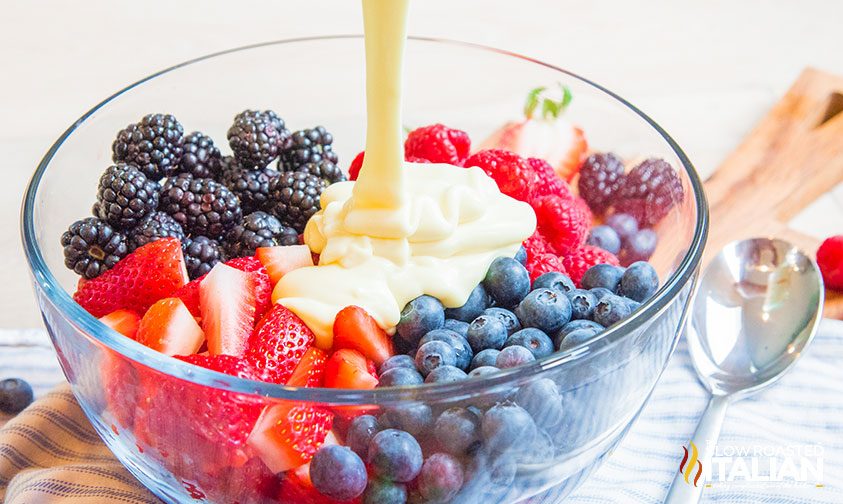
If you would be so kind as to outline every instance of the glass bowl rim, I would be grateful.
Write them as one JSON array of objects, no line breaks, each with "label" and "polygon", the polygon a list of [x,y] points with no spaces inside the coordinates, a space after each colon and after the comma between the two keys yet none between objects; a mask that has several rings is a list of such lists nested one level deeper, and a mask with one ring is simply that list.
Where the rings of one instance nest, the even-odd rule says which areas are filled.
[{"label": "glass bowl rim", "polygon": [[515,382],[532,378],[563,365],[577,361],[596,352],[591,347],[600,340],[599,352],[607,349],[644,324],[670,303],[687,283],[692,281],[700,263],[708,233],[709,219],[707,203],[701,180],[686,154],[661,126],[625,99],[600,85],[565,69],[514,52],[469,42],[430,37],[409,36],[409,44],[426,43],[449,45],[492,53],[525,61],[562,73],[581,82],[625,106],[652,127],[668,145],[681,162],[688,177],[694,198],[697,218],[689,249],[676,270],[652,297],[631,316],[594,337],[564,352],[557,352],[536,362],[491,375],[453,383],[357,390],[294,387],[240,378],[195,366],[157,352],[112,330],[82,308],[57,281],[47,266],[38,244],[34,224],[36,197],[40,182],[55,154],[80,125],[116,98],[151,80],[189,65],[217,57],[271,46],[309,42],[362,39],[362,34],[340,34],[334,35],[300,37],[252,44],[211,53],[165,68],[119,90],[87,111],[56,140],[39,163],[24,193],[21,215],[22,240],[25,254],[35,282],[74,328],[126,358],[161,373],[199,385],[268,398],[342,405],[402,403],[411,400],[422,402],[436,402],[488,391]]}]

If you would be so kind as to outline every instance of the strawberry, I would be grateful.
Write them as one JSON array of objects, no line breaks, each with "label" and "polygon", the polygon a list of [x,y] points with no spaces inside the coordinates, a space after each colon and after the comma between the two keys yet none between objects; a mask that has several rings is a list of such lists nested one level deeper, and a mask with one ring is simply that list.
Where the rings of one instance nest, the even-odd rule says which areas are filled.
[{"label": "strawberry", "polygon": [[349,306],[342,309],[336,316],[333,327],[333,349],[340,349],[347,348],[357,350],[378,367],[387,359],[395,354],[391,338],[364,309],[357,306]]},{"label": "strawberry", "polygon": [[266,407],[248,437],[248,444],[272,472],[277,473],[294,469],[310,461],[316,451],[323,443],[333,424],[333,416],[328,410],[303,403],[293,403],[285,402]]},{"label": "strawberry", "polygon": [[539,231],[546,239],[552,252],[558,255],[565,255],[574,251],[584,244],[586,237],[591,225],[590,217],[576,201],[555,196],[544,196],[535,201],[535,208]]},{"label": "strawberry", "polygon": [[286,383],[309,348],[313,346],[315,338],[313,333],[298,316],[282,305],[276,304],[258,324],[252,336],[249,340],[245,357],[261,375],[264,381],[281,384]]},{"label": "strawberry", "polygon": [[584,244],[581,248],[562,258],[562,263],[566,272],[578,287],[583,275],[588,269],[597,264],[605,263],[615,265],[620,265],[616,256],[598,247]]},{"label": "strawberry", "polygon": [[253,278],[255,286],[255,320],[259,320],[265,315],[272,305],[272,283],[268,272],[259,259],[256,257],[240,257],[229,260],[224,264],[241,271],[253,273]]},{"label": "strawberry", "polygon": [[826,287],[837,290],[843,290],[843,235],[839,235],[828,238],[824,241],[818,249],[816,255],[817,263],[821,271]]},{"label": "strawberry", "polygon": [[296,387],[306,387],[313,388],[322,386],[327,356],[323,351],[315,347],[310,347],[304,354],[287,381],[286,385]]},{"label": "strawberry", "polygon": [[469,167],[479,167],[496,182],[501,192],[516,199],[527,202],[532,199],[534,190],[538,183],[537,175],[526,159],[513,152],[497,149],[479,151],[471,156],[465,161],[464,166]]},{"label": "strawberry", "polygon": [[404,144],[406,159],[417,158],[434,163],[445,163],[461,167],[470,154],[470,138],[466,132],[438,124],[417,128],[409,133]]},{"label": "strawberry", "polygon": [[178,298],[166,298],[154,303],[141,319],[137,334],[138,341],[148,347],[167,355],[189,355],[197,352],[205,339],[203,331],[183,302]]},{"label": "strawberry", "polygon": [[141,318],[138,314],[129,310],[119,309],[99,318],[101,322],[117,332],[131,339],[135,339],[137,333]]},{"label": "strawberry", "polygon": [[272,285],[276,284],[284,275],[290,271],[303,267],[314,265],[313,256],[307,245],[293,245],[291,246],[283,246],[263,247],[256,249],[256,257],[263,265],[267,271]]},{"label": "strawberry", "polygon": [[207,275],[207,274],[191,281],[173,293],[173,297],[179,298],[185,305],[194,317],[201,317],[200,296],[200,286],[201,282]]},{"label": "strawberry", "polygon": [[325,367],[324,386],[330,388],[353,389],[372,389],[378,384],[378,378],[373,374],[374,368],[372,361],[367,361],[366,357],[356,350],[350,349],[341,349],[334,352],[328,360]]},{"label": "strawberry", "polygon": [[240,357],[245,351],[255,322],[255,276],[251,273],[238,270],[225,264],[217,263],[200,284],[200,302],[202,317],[202,327],[208,342],[209,352],[213,355],[225,354]]},{"label": "strawberry", "polygon": [[170,296],[187,282],[187,272],[179,240],[174,238],[163,238],[140,247],[120,261],[111,269],[91,280],[80,279],[77,291],[73,296],[74,300],[95,317],[101,317],[117,309],[124,309],[143,314],[154,303],[160,299]]},{"label": "strawberry", "polygon": [[140,404],[141,389],[140,380],[140,372],[125,358],[112,350],[104,348],[101,354],[99,367],[100,373],[100,383],[103,388],[107,407],[119,425],[126,428],[132,427],[134,421],[136,406]]}]

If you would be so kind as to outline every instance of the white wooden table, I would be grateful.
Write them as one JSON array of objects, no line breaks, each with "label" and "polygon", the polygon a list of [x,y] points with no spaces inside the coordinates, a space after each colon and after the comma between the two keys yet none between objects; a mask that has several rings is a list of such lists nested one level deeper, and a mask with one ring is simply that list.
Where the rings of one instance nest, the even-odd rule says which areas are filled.
[{"label": "white wooden table", "polygon": [[[703,175],[710,173],[807,64],[843,75],[843,2],[836,0],[644,0],[640,1],[512,0],[414,0],[410,33],[472,41],[527,54],[585,75],[626,97],[663,125],[680,142]],[[84,2],[1,0],[0,15],[0,191],[0,327],[36,327],[42,325],[32,295],[18,231],[21,192],[38,161],[59,133],[92,105],[119,88],[158,69],[206,53],[254,42],[307,35],[361,32],[360,0],[163,1],[88,0]],[[822,204],[837,208],[830,198]]]}]

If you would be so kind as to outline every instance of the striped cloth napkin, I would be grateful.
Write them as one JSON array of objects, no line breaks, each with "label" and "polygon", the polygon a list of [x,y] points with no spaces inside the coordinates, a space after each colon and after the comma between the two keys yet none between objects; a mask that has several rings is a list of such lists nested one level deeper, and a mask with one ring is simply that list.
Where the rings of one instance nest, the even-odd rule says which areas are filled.
[{"label": "striped cloth napkin", "polygon": [[[719,467],[726,467],[708,477],[703,503],[843,503],[843,322],[824,320],[817,337],[796,368],[771,389],[730,406],[718,446]],[[18,375],[31,381],[40,399],[22,414],[8,421],[0,431],[0,499],[9,504],[50,503],[152,503],[159,502],[127,473],[97,437],[74,400],[60,372],[47,337],[42,331],[0,332],[0,378]],[[705,392],[696,380],[683,339],[637,423],[610,458],[566,502],[580,504],[661,503],[683,456],[682,446],[688,442],[706,402]],[[753,464],[758,465],[757,476],[769,475],[770,458],[775,458],[775,474],[787,476],[784,481],[751,481]],[[807,481],[796,481],[790,476],[799,475],[800,452],[814,469],[821,463],[821,477],[807,469]],[[529,504],[555,504],[561,500],[553,490],[529,500]],[[786,458],[795,464],[792,472]]]}]

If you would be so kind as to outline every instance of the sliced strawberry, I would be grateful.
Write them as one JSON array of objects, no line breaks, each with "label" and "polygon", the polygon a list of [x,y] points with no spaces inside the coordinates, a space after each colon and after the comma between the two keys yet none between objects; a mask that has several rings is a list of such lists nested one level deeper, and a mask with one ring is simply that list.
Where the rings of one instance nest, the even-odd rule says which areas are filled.
[{"label": "sliced strawberry", "polygon": [[200,284],[200,300],[203,329],[208,342],[208,350],[213,355],[225,354],[240,357],[245,351],[254,326],[255,314],[255,292],[254,275],[223,264],[217,264]]},{"label": "sliced strawberry", "polygon": [[170,356],[177,355],[191,355],[198,351],[205,339],[203,331],[183,302],[178,298],[166,298],[157,302],[146,312],[141,321],[137,334],[138,341],[150,348]]},{"label": "sliced strawberry", "polygon": [[103,348],[99,365],[101,382],[104,392],[107,408],[120,426],[126,428],[133,427],[136,407],[140,404],[141,395],[140,374],[136,368],[126,358],[110,349]]},{"label": "sliced strawberry", "polygon": [[310,347],[304,354],[287,381],[287,386],[300,387],[308,387],[313,388],[322,386],[327,356],[325,352],[315,347]]},{"label": "sliced strawberry", "polygon": [[333,353],[326,363],[324,382],[325,387],[345,389],[372,389],[377,385],[378,381],[377,377],[372,375],[369,361],[358,351],[351,349],[340,349]]},{"label": "sliced strawberry", "polygon": [[95,317],[101,317],[117,309],[125,309],[144,314],[153,303],[163,298],[169,297],[187,282],[187,272],[179,240],[172,238],[163,238],[140,247],[120,261],[110,270],[91,280],[80,280],[77,290],[73,296],[74,300]]},{"label": "sliced strawberry", "polygon": [[266,407],[249,435],[247,443],[263,461],[271,471],[277,473],[294,469],[310,461],[316,451],[323,443],[333,424],[333,416],[328,410],[301,403],[283,403]]},{"label": "sliced strawberry", "polygon": [[226,261],[226,265],[241,271],[253,273],[255,289],[255,320],[260,320],[269,310],[272,305],[272,285],[269,274],[261,262],[255,257],[241,257]]},{"label": "sliced strawberry", "polygon": [[336,316],[333,328],[333,345],[334,349],[350,348],[358,351],[379,366],[387,359],[395,354],[391,338],[363,308],[356,306],[348,306],[341,310]]},{"label": "sliced strawberry", "polygon": [[307,245],[294,245],[288,246],[260,247],[256,251],[256,256],[266,269],[273,285],[276,283],[288,272],[298,268],[314,265],[313,257],[309,248]]},{"label": "sliced strawberry", "polygon": [[199,293],[201,281],[208,275],[206,274],[201,277],[191,281],[173,293],[173,297],[181,299],[184,304],[195,317],[201,317],[200,295]]},{"label": "sliced strawberry", "polygon": [[106,325],[117,332],[131,339],[135,339],[137,333],[141,318],[137,313],[129,310],[120,309],[112,312],[98,319]]},{"label": "sliced strawberry", "polygon": [[281,384],[286,383],[308,349],[313,346],[315,339],[313,332],[307,327],[301,319],[285,307],[277,303],[258,324],[249,342],[245,357],[261,375],[264,381]]}]

